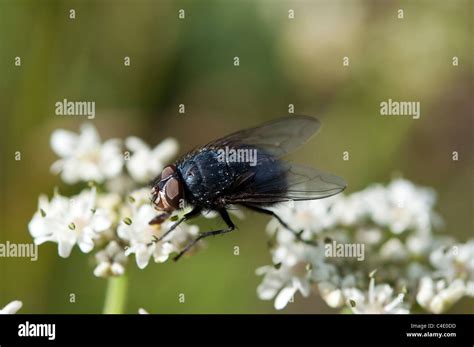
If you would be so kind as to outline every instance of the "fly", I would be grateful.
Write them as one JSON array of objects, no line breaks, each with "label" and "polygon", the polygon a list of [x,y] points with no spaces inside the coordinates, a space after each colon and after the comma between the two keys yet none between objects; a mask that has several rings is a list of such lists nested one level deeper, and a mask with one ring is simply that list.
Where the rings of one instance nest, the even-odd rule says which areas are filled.
[{"label": "fly", "polygon": [[273,211],[268,208],[281,202],[321,199],[340,193],[347,187],[343,178],[313,168],[283,161],[282,157],[304,144],[320,127],[321,123],[315,118],[307,116],[291,116],[268,122],[259,126],[239,131],[216,140],[188,153],[173,164],[166,166],[153,182],[152,193],[152,201],[156,209],[163,212],[152,220],[149,224],[160,224],[174,212],[190,204],[194,208],[176,222],[161,236],[152,242],[158,242],[168,235],[181,223],[199,215],[204,211],[216,211],[226,224],[226,228],[204,232],[186,246],[174,259],[177,260],[200,240],[207,237],[227,233],[234,230],[235,226],[228,213],[230,205],[239,205],[254,211],[275,217],[283,226],[300,238],[301,232],[295,231]]}]

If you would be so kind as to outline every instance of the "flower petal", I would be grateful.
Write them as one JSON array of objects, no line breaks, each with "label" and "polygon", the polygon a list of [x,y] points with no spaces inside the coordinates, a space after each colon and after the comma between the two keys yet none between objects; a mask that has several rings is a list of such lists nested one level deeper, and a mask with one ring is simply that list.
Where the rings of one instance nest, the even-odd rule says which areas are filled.
[{"label": "flower petal", "polygon": [[71,156],[74,152],[76,148],[78,141],[78,135],[70,131],[60,129],[54,131],[51,136],[50,141],[50,145],[53,150],[58,156],[63,157]]},{"label": "flower petal", "polygon": [[292,298],[296,292],[296,288],[293,286],[289,287],[286,287],[281,290],[275,299],[274,305],[275,309],[280,310],[284,308]]},{"label": "flower petal", "polygon": [[22,305],[23,305],[21,301],[17,300],[15,300],[6,305],[3,309],[0,310],[0,314],[14,314],[19,310],[21,309]]}]

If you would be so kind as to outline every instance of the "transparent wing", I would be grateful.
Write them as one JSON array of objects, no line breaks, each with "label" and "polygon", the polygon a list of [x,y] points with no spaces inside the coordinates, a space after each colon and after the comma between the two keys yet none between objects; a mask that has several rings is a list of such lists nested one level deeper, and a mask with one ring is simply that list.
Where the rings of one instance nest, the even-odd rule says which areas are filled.
[{"label": "transparent wing", "polygon": [[259,126],[239,131],[214,141],[203,147],[210,148],[222,148],[226,146],[233,148],[240,148],[242,144],[261,149],[265,151],[276,158],[279,158],[294,150],[306,142],[320,127],[320,122],[315,118],[308,116],[289,116],[265,123]]},{"label": "transparent wing", "polygon": [[273,176],[272,179],[266,181],[254,180],[249,183],[233,196],[226,197],[226,201],[230,203],[258,203],[267,204],[294,200],[292,201],[311,200],[325,198],[340,193],[345,189],[347,185],[343,178],[314,168],[285,162],[282,162],[283,168],[278,175]]}]

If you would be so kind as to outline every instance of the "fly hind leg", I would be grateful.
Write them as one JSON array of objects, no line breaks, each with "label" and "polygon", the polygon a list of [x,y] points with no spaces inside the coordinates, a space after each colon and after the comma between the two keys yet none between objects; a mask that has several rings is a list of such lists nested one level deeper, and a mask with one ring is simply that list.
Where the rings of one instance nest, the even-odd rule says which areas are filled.
[{"label": "fly hind leg", "polygon": [[292,228],[284,221],[274,212],[258,206],[250,204],[241,204],[251,210],[261,213],[269,215],[273,217],[286,229],[293,233],[298,240],[306,244],[314,246],[318,246],[316,241],[306,240],[302,238],[302,234],[304,230],[297,231]]}]

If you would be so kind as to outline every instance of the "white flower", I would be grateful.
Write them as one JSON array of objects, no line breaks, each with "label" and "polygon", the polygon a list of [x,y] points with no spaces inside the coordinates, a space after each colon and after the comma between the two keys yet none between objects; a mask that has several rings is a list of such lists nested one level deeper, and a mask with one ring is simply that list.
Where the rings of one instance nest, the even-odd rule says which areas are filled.
[{"label": "white flower", "polygon": [[355,240],[359,243],[363,243],[369,245],[376,245],[380,243],[383,239],[384,235],[384,231],[377,227],[359,227],[355,232]]},{"label": "white flower", "polygon": [[128,175],[124,171],[122,173],[116,176],[106,180],[104,186],[106,190],[111,193],[116,193],[121,195],[125,195],[136,187],[136,182]]},{"label": "white flower", "polygon": [[[123,219],[118,226],[117,233],[120,238],[129,242],[130,244],[125,253],[127,256],[134,253],[136,257],[136,262],[139,268],[142,269],[148,265],[149,259],[157,249],[157,244],[152,242],[154,238],[160,235],[160,225],[150,225],[149,222],[156,216],[156,212],[151,205],[141,205],[140,207],[134,208],[130,216]],[[170,243],[160,242],[159,249],[163,252],[162,253],[157,260],[163,262],[167,260],[169,254],[173,251]]]},{"label": "white flower", "polygon": [[466,284],[466,295],[472,297],[474,297],[474,281],[468,281]]},{"label": "white flower", "polygon": [[313,264],[319,262],[315,259],[320,259],[318,249],[300,242],[296,243],[288,241],[294,237],[289,231],[282,231],[277,234],[277,238],[281,242],[277,248],[273,251],[273,260],[276,266],[265,266],[257,269],[257,275],[264,275],[263,281],[257,289],[257,294],[263,300],[270,300],[275,298],[274,306],[278,310],[283,309],[298,291],[305,297],[309,296],[311,287],[311,269]]},{"label": "white flower", "polygon": [[436,220],[436,216],[431,212],[435,201],[435,194],[431,189],[423,188],[419,188],[409,181],[402,179],[393,180],[386,188],[380,185],[374,185],[359,193],[361,200],[366,208],[366,213],[377,225],[389,227],[394,234],[399,234],[409,229],[413,229],[422,232],[429,232],[431,229],[431,224]]},{"label": "white flower", "polygon": [[148,264],[151,256],[158,263],[166,262],[172,252],[178,252],[185,243],[190,240],[198,234],[198,228],[195,226],[190,226],[183,223],[169,235],[159,242],[152,242],[155,237],[159,237],[174,223],[168,220],[159,225],[150,225],[149,222],[158,214],[151,205],[145,204],[138,207],[133,207],[129,217],[125,217],[118,227],[117,232],[119,237],[129,242],[130,246],[126,250],[125,255],[135,254],[137,264],[140,269],[145,268]]},{"label": "white flower", "polygon": [[403,243],[397,238],[391,238],[383,244],[380,248],[379,252],[382,260],[387,261],[396,261],[394,262],[406,260],[408,256],[408,253]]},{"label": "white flower", "polygon": [[303,264],[304,266],[312,269],[313,277],[316,273],[312,265],[318,265],[317,269],[319,270],[319,265],[325,264],[325,256],[323,248],[315,245],[310,245],[295,239],[295,235],[291,232],[287,230],[280,230],[276,236],[277,246],[273,248],[272,255],[273,264],[282,264],[288,267],[299,267]]},{"label": "white flower", "polygon": [[376,286],[374,278],[371,277],[368,292],[364,293],[357,288],[343,289],[344,296],[347,298],[347,302],[353,313],[360,314],[408,314],[409,310],[403,305],[404,294],[400,293],[393,299],[393,288],[387,284],[381,284]]},{"label": "white flower", "polygon": [[441,276],[451,281],[456,278],[462,278],[470,281],[474,281],[474,239],[464,244],[455,244],[449,247],[441,247],[433,251],[430,255],[430,262],[437,270],[437,275]]},{"label": "white flower", "polygon": [[119,276],[125,274],[125,266],[127,262],[127,257],[122,247],[115,241],[111,241],[106,247],[105,249],[99,252],[95,256],[96,260],[98,264],[94,270],[94,275],[98,277]]},{"label": "white flower", "polygon": [[305,297],[309,296],[310,292],[310,284],[307,278],[308,272],[304,264],[299,264],[299,266],[289,267],[281,265],[281,266],[278,270],[273,266],[267,266],[261,267],[256,270],[257,275],[264,275],[262,283],[258,286],[257,291],[258,297],[263,300],[270,300],[275,298],[274,305],[275,309],[280,310],[284,308],[293,298],[295,293],[298,291]]},{"label": "white flower", "polygon": [[415,233],[409,235],[405,241],[408,252],[418,257],[422,256],[425,257],[430,250],[433,245],[433,237],[431,234],[421,233]]},{"label": "white flower", "polygon": [[120,174],[123,166],[123,155],[121,152],[120,141],[116,139],[111,139],[102,143],[95,127],[87,123],[82,125],[80,134],[61,129],[54,131],[50,140],[53,151],[61,158],[54,163],[51,168],[52,172],[56,174],[60,174],[64,182],[72,184],[81,181],[91,181],[102,182],[106,179],[114,177]]},{"label": "white flower", "polygon": [[442,313],[446,311],[463,296],[466,294],[466,287],[464,281],[458,278],[449,284],[444,278],[436,281],[429,277],[425,277],[421,279],[416,299],[420,306],[433,313]]},{"label": "white flower", "polygon": [[21,301],[15,300],[6,305],[3,309],[0,309],[0,314],[14,314],[21,309],[22,305],[23,305]]},{"label": "white flower", "polygon": [[[428,256],[432,250],[452,243],[449,238],[433,237],[432,228],[438,226],[440,220],[433,210],[435,195],[431,189],[421,188],[406,180],[396,179],[387,186],[376,184],[348,196],[338,195],[324,200],[293,202],[278,205],[273,210],[295,230],[302,230],[302,239],[317,241],[319,246],[313,247],[303,243],[281,225],[276,219],[272,219],[267,227],[275,244],[272,249],[272,262],[282,267],[278,270],[263,267],[260,273],[266,274],[259,289],[259,296],[272,299],[281,292],[284,299],[296,292],[301,283],[317,288],[320,295],[330,307],[340,307],[346,302],[357,303],[353,310],[358,312],[389,313],[407,313],[415,298],[413,294],[406,298],[404,293],[392,298],[393,292],[391,285],[385,284],[376,286],[371,279],[368,293],[360,289],[366,286],[367,275],[375,268],[381,269],[379,274],[383,282],[390,283],[396,288],[410,288],[410,293],[414,293],[422,276],[435,276],[432,270],[448,278],[462,278],[465,282],[466,294],[474,293],[473,249],[459,245],[455,249],[460,251],[448,259],[444,256],[432,254],[432,268],[428,263]],[[336,240],[340,243],[365,245],[367,254],[372,255],[364,262],[357,262],[353,257],[325,257],[321,244],[327,240]],[[311,271],[304,276],[293,270],[301,268],[301,263],[311,267]],[[278,300],[279,307],[283,307],[286,302]]]},{"label": "white flower", "polygon": [[412,182],[404,179],[398,179],[391,182],[387,188],[388,192],[388,197],[391,203],[394,208],[393,213],[393,219],[391,225],[392,230],[397,234],[409,228],[413,228],[419,231],[427,231],[431,230],[431,225],[436,218],[433,214],[432,210],[436,197],[433,189],[416,187]]},{"label": "white flower", "polygon": [[[279,204],[277,207],[272,209],[282,220],[291,223],[292,228],[299,231],[303,230],[305,235],[310,237],[314,234],[318,234],[324,229],[332,227],[336,221],[336,216],[330,208],[334,202],[340,199],[339,195],[321,200],[299,201]],[[274,217],[268,225],[267,230],[271,231],[276,230],[285,229]]]},{"label": "white flower", "polygon": [[322,282],[318,284],[318,289],[321,296],[328,306],[335,308],[342,306],[344,303],[344,299],[342,294],[342,290],[334,284],[330,282]]},{"label": "white flower", "polygon": [[333,202],[329,208],[334,219],[332,223],[339,223],[343,225],[350,225],[355,223],[360,220],[361,216],[364,211],[361,205],[361,199],[357,198],[356,193],[351,196],[347,197],[341,194],[335,196]]},{"label": "white flower", "polygon": [[96,208],[105,213],[106,213],[109,220],[116,224],[119,218],[118,212],[121,207],[123,203],[122,198],[119,194],[113,193],[98,193],[96,199]]},{"label": "white flower", "polygon": [[[180,251],[191,242],[199,235],[199,230],[198,226],[181,223],[171,234],[167,236],[164,240],[170,242],[173,246],[176,251]],[[186,254],[188,256],[194,254],[203,247],[204,247],[205,243],[204,241],[200,241],[200,242],[194,245]],[[165,231],[169,229],[175,222],[168,220],[162,224],[162,230]]]},{"label": "white flower", "polygon": [[149,314],[149,312],[143,308],[139,308],[138,313],[141,314]]},{"label": "white flower", "polygon": [[102,209],[96,209],[96,190],[94,188],[82,191],[79,195],[69,198],[56,194],[49,202],[46,196],[40,196],[38,210],[33,217],[29,224],[29,230],[36,244],[41,244],[48,241],[58,243],[58,252],[61,257],[68,257],[74,245],[77,243],[82,252],[87,253],[93,249],[94,245],[94,240],[98,238],[100,233],[108,229],[112,224],[107,212]]},{"label": "white flower", "polygon": [[345,304],[344,291],[350,288],[354,288],[356,285],[356,280],[355,276],[351,274],[344,277],[340,276],[338,269],[335,265],[322,262],[319,262],[314,265],[312,272],[314,281],[317,283],[318,290],[322,298],[331,308],[337,308]]},{"label": "white flower", "polygon": [[139,182],[145,182],[149,181],[161,173],[162,170],[169,160],[175,156],[178,150],[178,144],[176,140],[172,138],[168,138],[164,140],[154,148],[152,149],[144,142],[140,139],[132,136],[125,139],[125,144],[128,149],[132,151],[132,155],[126,162],[127,169],[133,179]]},{"label": "white flower", "polygon": [[149,204],[151,200],[151,195],[150,188],[140,188],[129,193],[128,196],[128,200],[129,204],[135,207],[138,207],[145,204]]},{"label": "white flower", "polygon": [[[360,192],[355,193],[348,197],[344,197],[343,194],[320,200],[304,201],[287,203],[278,205],[274,210],[284,221],[291,221],[292,227],[296,230],[306,230],[316,234],[334,227],[338,225],[343,226],[350,226],[362,223],[368,218],[378,226],[387,227],[396,234],[412,229],[422,233],[430,232],[432,224],[439,222],[437,217],[432,211],[436,196],[432,190],[425,188],[419,188],[409,181],[402,179],[393,180],[387,187],[375,184]],[[270,229],[282,228],[274,218],[269,225]]]}]

